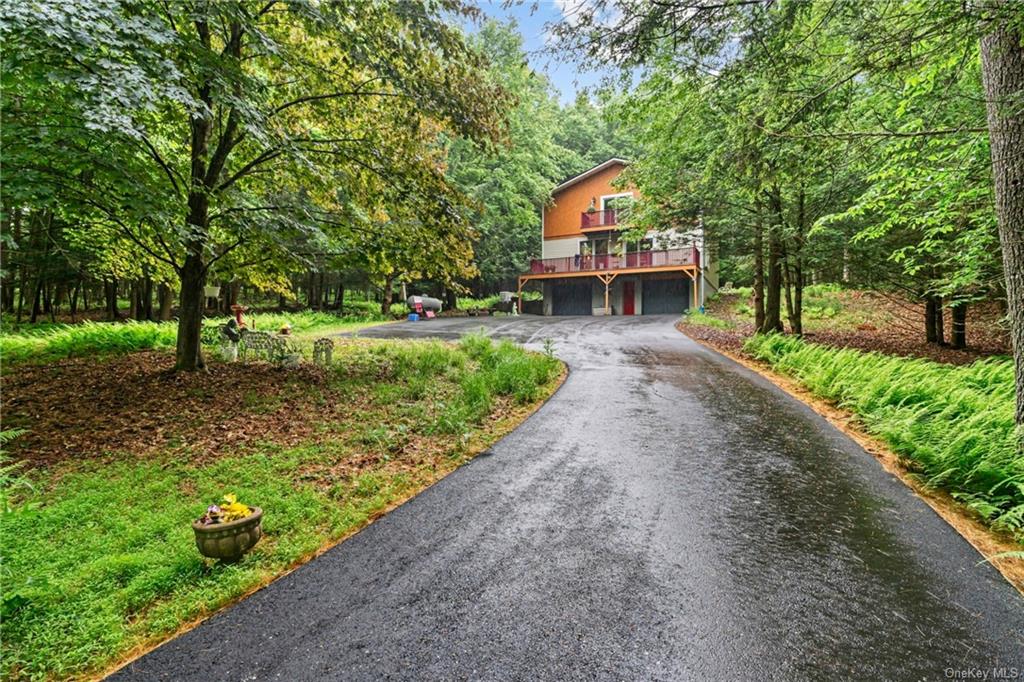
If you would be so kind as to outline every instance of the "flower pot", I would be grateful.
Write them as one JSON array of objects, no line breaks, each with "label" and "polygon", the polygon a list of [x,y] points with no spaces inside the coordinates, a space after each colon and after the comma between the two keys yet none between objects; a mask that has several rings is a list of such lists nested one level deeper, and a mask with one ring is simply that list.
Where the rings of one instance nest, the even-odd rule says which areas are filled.
[{"label": "flower pot", "polygon": [[252,507],[253,512],[248,517],[225,523],[205,525],[196,520],[192,525],[195,536],[196,545],[200,553],[204,556],[229,562],[238,560],[243,554],[254,546],[262,536],[261,522],[262,516],[262,508]]}]

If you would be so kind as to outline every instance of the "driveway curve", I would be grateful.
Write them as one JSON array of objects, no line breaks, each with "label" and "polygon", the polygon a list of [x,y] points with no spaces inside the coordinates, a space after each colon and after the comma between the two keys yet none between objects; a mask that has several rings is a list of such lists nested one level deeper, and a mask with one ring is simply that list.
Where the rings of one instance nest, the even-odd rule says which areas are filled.
[{"label": "driveway curve", "polygon": [[1014,671],[1024,678],[1024,599],[972,547],[863,449],[802,404],[754,373],[684,337],[669,317],[523,318],[446,319],[369,328],[363,336],[454,338],[476,328],[538,348],[549,338],[572,372],[549,403],[486,453],[324,555],[114,674],[116,680],[602,679],[966,679],[966,671]]}]

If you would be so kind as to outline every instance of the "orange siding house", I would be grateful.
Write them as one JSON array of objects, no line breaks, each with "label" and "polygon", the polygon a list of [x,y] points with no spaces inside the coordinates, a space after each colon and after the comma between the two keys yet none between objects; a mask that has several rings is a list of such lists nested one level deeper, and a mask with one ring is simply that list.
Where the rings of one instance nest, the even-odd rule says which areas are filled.
[{"label": "orange siding house", "polygon": [[544,315],[595,315],[678,314],[702,304],[708,286],[717,287],[713,267],[701,262],[703,232],[699,229],[683,234],[677,230],[651,230],[642,240],[631,242],[621,238],[621,231],[627,226],[630,206],[640,196],[635,187],[615,187],[616,181],[628,164],[624,159],[612,158],[554,187],[550,203],[542,209],[542,257],[531,261],[530,271],[519,277],[519,290],[531,282],[538,282],[544,290]]}]

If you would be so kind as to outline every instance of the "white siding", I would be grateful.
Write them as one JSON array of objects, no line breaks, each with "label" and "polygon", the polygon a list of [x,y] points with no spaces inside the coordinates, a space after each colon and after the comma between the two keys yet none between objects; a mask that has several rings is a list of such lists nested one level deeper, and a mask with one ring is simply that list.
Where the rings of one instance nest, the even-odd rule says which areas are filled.
[{"label": "white siding", "polygon": [[579,243],[585,240],[578,237],[571,237],[566,238],[543,240],[542,245],[542,258],[553,258],[572,257],[579,253]]}]

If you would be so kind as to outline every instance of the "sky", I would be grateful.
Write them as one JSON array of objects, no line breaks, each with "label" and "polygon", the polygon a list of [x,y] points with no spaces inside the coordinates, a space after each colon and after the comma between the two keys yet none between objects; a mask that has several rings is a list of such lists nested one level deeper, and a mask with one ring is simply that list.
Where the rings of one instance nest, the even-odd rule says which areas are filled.
[{"label": "sky", "polygon": [[478,0],[477,4],[488,16],[504,21],[514,18],[524,39],[524,46],[528,53],[530,64],[536,71],[546,73],[554,86],[559,91],[562,103],[571,103],[575,98],[577,91],[596,88],[606,72],[602,70],[589,70],[550,53],[547,49],[545,25],[563,20],[563,7],[568,7],[570,12],[574,3],[581,0],[524,0],[506,9],[501,0]]}]

